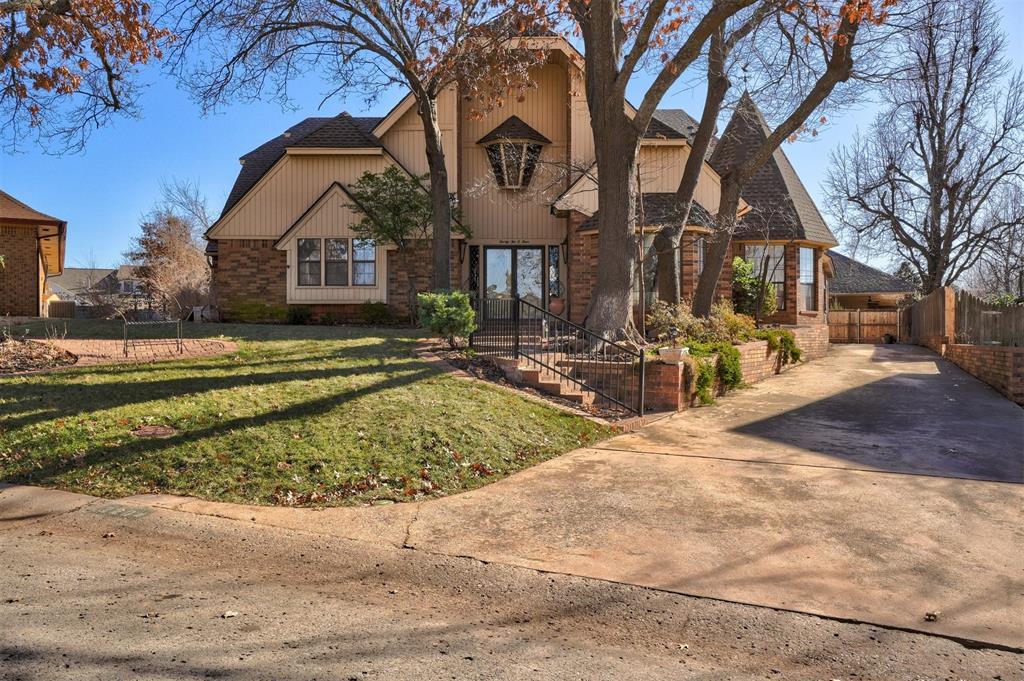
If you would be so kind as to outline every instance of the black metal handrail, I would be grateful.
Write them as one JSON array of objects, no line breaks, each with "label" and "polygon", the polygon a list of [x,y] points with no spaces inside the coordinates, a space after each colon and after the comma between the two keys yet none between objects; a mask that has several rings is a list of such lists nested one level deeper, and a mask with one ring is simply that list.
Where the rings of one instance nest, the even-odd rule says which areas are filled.
[{"label": "black metal handrail", "polygon": [[595,394],[595,402],[614,408],[621,408],[640,415],[644,413],[645,356],[643,352],[610,340],[521,298],[491,298],[474,296],[478,329],[470,338],[471,345],[478,354],[513,360],[522,360],[548,373],[547,377]]}]

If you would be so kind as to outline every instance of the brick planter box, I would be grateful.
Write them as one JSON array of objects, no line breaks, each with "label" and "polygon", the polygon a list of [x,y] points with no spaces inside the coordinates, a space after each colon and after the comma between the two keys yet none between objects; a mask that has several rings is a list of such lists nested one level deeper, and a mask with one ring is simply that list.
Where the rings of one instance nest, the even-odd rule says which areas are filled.
[{"label": "brick planter box", "polygon": [[[660,411],[684,410],[695,404],[694,384],[695,378],[693,369],[688,369],[686,364],[672,365],[653,360],[646,365],[646,377],[645,404],[648,409]],[[790,368],[795,365],[782,365],[779,352],[769,352],[767,341],[754,341],[736,346],[740,356],[740,362],[744,383],[752,384],[766,379]],[[824,325],[788,328],[794,333],[798,347],[803,350],[803,360],[812,360],[824,357],[828,350],[828,328]],[[724,392],[716,387],[716,396]]]}]

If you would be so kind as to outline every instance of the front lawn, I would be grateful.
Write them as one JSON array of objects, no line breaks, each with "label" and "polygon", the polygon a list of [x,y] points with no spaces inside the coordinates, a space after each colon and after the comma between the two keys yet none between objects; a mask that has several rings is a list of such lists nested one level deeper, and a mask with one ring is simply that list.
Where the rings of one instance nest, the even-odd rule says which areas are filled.
[{"label": "front lawn", "polygon": [[[48,374],[0,379],[0,479],[4,481],[50,486],[107,497],[164,492],[216,500],[268,504],[341,505],[449,494],[476,487],[611,434],[600,425],[481,383],[455,380],[409,355],[417,336],[408,330],[252,325],[187,325],[184,332],[193,337],[223,335],[241,344],[238,352],[227,356],[150,364],[89,367]],[[67,324],[67,337],[120,338],[119,323],[74,321]],[[174,428],[169,438],[138,438],[130,432],[147,424]],[[42,324],[29,325],[30,337],[43,337]]]}]

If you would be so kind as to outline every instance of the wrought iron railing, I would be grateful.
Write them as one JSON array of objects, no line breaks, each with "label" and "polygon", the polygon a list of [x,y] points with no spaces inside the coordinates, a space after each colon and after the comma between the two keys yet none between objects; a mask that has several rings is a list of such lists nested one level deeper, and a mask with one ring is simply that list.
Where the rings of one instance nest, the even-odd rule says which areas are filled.
[{"label": "wrought iron railing", "polygon": [[480,355],[519,361],[540,372],[541,378],[593,393],[595,405],[615,410],[624,410],[640,415],[644,413],[645,358],[643,351],[617,342],[609,341],[583,327],[551,313],[528,301],[518,298],[474,297],[478,330],[470,338],[471,347]]}]

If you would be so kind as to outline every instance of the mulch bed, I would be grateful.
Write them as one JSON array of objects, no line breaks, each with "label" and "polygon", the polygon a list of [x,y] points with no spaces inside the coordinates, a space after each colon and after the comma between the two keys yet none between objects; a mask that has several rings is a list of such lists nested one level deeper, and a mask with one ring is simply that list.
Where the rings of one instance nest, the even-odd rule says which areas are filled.
[{"label": "mulch bed", "polygon": [[479,379],[505,386],[595,417],[611,421],[634,418],[631,414],[592,405],[582,405],[527,386],[509,381],[501,368],[491,359],[477,355],[469,356],[462,351],[436,347],[430,350],[455,367]]},{"label": "mulch bed", "polygon": [[38,342],[13,338],[0,338],[0,375],[20,373],[57,368],[74,364],[78,360],[75,355],[48,342]]}]

